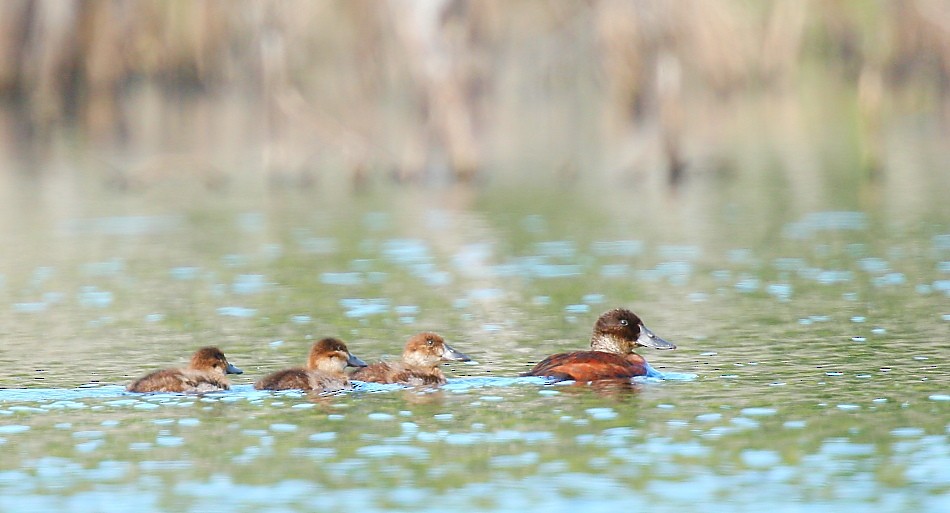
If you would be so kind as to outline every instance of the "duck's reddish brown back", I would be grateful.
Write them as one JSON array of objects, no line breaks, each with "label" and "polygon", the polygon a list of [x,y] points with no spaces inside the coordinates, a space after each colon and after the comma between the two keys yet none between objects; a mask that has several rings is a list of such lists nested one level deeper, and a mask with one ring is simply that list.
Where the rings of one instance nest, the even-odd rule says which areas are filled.
[{"label": "duck's reddish brown back", "polygon": [[550,377],[561,380],[572,380],[583,382],[610,379],[624,379],[647,374],[645,360],[637,354],[622,355],[597,351],[578,351],[552,355],[539,362],[533,369],[523,375],[528,376],[537,376]]}]

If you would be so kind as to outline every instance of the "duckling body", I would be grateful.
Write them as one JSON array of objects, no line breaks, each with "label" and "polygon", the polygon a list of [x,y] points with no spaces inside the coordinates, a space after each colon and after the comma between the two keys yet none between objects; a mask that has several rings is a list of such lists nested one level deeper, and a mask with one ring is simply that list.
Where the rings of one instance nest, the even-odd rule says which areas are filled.
[{"label": "duckling body", "polygon": [[310,350],[306,367],[286,369],[275,372],[263,378],[255,383],[254,388],[260,390],[281,390],[296,389],[323,392],[333,392],[352,388],[348,378],[344,372],[345,367],[349,366],[360,367],[365,367],[366,363],[351,354],[343,342],[334,338],[325,338],[315,343]]},{"label": "duckling body", "polygon": [[198,350],[192,357],[188,367],[176,369],[165,369],[152,372],[130,384],[126,390],[133,392],[146,393],[153,392],[202,393],[231,389],[226,374],[243,374],[242,370],[229,363],[222,351],[215,347],[206,347]]}]

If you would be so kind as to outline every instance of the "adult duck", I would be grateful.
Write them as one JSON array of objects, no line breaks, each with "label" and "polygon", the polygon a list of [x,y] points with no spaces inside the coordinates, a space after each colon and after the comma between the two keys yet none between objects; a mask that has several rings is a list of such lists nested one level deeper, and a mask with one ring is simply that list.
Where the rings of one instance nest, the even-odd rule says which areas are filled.
[{"label": "adult duck", "polygon": [[640,346],[658,349],[675,349],[675,345],[659,337],[646,327],[637,315],[626,309],[618,308],[606,312],[599,317],[593,328],[589,351],[577,351],[552,355],[537,364],[522,376],[541,376],[550,378],[555,381],[573,380],[577,382],[589,382],[603,380],[619,380],[656,373],[642,356],[633,351]]}]

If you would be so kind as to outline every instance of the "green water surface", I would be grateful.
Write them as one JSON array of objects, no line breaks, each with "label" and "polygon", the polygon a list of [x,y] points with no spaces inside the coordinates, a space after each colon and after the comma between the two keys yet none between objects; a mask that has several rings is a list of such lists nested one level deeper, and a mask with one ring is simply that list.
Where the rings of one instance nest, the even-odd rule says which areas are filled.
[{"label": "green water surface", "polygon": [[[950,511],[950,342],[950,217],[940,199],[927,199],[906,211],[887,201],[887,193],[844,201],[782,196],[774,184],[702,184],[674,194],[650,195],[634,184],[607,188],[491,186],[469,189],[385,188],[350,195],[316,189],[267,189],[116,191],[92,186],[59,195],[18,182],[7,188],[3,217],[5,250],[0,261],[0,511],[331,511],[628,511],[635,506],[653,511]],[[365,361],[396,357],[409,334],[435,330],[476,362],[445,366],[451,384],[440,390],[369,388],[330,397],[252,391],[250,384],[264,374],[302,362],[312,339],[339,336]],[[672,378],[616,387],[553,385],[513,378],[549,353],[586,347],[591,325],[601,312],[620,305],[636,311],[653,331],[678,345],[677,351],[642,351],[652,365]],[[243,370],[230,392],[196,396],[126,394],[121,387],[152,369],[184,365],[196,347],[214,344]]]}]

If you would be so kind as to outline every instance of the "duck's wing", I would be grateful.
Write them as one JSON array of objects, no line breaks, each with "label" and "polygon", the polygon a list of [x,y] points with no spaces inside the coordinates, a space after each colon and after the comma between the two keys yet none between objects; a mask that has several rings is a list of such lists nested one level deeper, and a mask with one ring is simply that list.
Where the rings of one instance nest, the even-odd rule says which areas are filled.
[{"label": "duck's wing", "polygon": [[576,352],[555,354],[544,359],[522,376],[538,376],[554,378],[556,381],[571,380],[582,382],[610,379],[625,379],[646,374],[646,369],[644,364],[636,359],[617,354],[597,351],[578,351]]},{"label": "duck's wing", "polygon": [[231,385],[225,376],[210,372],[185,369],[181,373],[182,388],[187,392],[196,392],[200,393],[229,390]]},{"label": "duck's wing", "polygon": [[394,374],[394,382],[405,384],[412,386],[422,386],[441,385],[446,383],[446,379],[442,371],[438,368],[418,368],[406,366]]},{"label": "duck's wing", "polygon": [[280,390],[299,389],[303,390],[310,389],[310,379],[308,371],[302,368],[293,368],[278,371],[266,376],[258,381],[254,385],[255,389],[262,390]]},{"label": "duck's wing", "polygon": [[442,385],[446,382],[445,376],[439,368],[420,368],[408,365],[402,362],[379,362],[360,369],[351,374],[352,379],[369,382],[395,384],[401,384],[413,386]]},{"label": "duck's wing", "polygon": [[365,367],[359,368],[349,376],[353,379],[366,382],[383,383],[396,383],[392,379],[394,372],[393,366],[386,362],[377,362]]},{"label": "duck's wing", "polygon": [[128,386],[127,390],[131,392],[145,393],[162,392],[185,392],[187,380],[181,369],[164,369],[152,372],[134,382]]}]

